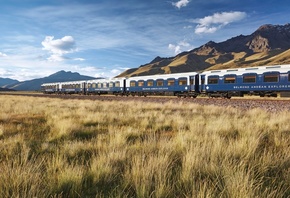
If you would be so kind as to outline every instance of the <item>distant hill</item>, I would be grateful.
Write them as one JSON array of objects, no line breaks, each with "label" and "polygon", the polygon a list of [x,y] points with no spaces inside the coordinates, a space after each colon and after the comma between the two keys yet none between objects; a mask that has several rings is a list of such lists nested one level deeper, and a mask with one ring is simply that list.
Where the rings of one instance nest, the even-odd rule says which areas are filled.
[{"label": "distant hill", "polygon": [[162,74],[197,71],[219,69],[247,67],[267,65],[290,64],[290,24],[282,25],[272,25],[268,24],[260,27],[253,33],[247,36],[241,35],[227,40],[223,42],[217,43],[211,41],[197,48],[187,52],[183,52],[173,57],[165,58],[157,57],[149,63],[142,65],[138,68],[129,69],[116,77],[123,77],[138,76],[154,74]]},{"label": "distant hill", "polygon": [[0,86],[0,91],[16,91],[11,89],[5,88],[1,88]]},{"label": "distant hill", "polygon": [[72,72],[68,71],[68,72],[62,70],[47,77],[36,79],[20,82],[18,82],[4,87],[7,88],[22,91],[31,91],[40,90],[41,88],[41,84],[45,83],[56,82],[74,81],[83,80],[87,80],[96,79],[93,77],[81,75],[80,74],[76,72]]},{"label": "distant hill", "polygon": [[0,87],[6,86],[10,84],[18,83],[19,81],[8,78],[1,78],[0,76]]}]

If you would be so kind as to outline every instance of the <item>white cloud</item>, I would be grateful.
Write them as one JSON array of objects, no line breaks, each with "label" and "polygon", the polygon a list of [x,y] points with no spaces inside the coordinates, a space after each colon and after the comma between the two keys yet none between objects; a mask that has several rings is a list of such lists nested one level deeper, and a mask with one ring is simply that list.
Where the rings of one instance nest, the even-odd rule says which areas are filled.
[{"label": "white cloud", "polygon": [[53,62],[54,61],[65,61],[63,60],[68,59],[66,58],[62,55],[56,54],[52,54],[51,56],[46,59]]},{"label": "white cloud", "polygon": [[181,53],[180,46],[172,44],[169,44],[168,48],[171,50],[174,50],[175,54],[177,54]]},{"label": "white cloud", "polygon": [[176,55],[184,51],[188,51],[192,49],[193,47],[188,43],[184,41],[183,41],[179,42],[179,43],[175,45],[176,44],[169,44],[168,47],[169,49],[174,51],[175,55]]},{"label": "white cloud", "polygon": [[100,71],[102,68],[100,68],[93,66],[84,66],[76,65],[72,67],[74,69],[78,71],[80,71],[86,73],[86,75],[89,74],[95,73]]},{"label": "white cloud", "polygon": [[172,1],[172,5],[180,9],[182,7],[186,7],[187,5],[190,1],[188,0],[181,0],[175,3],[173,2]]},{"label": "white cloud", "polygon": [[197,34],[208,33],[213,33],[215,32],[223,26],[220,25],[216,27],[211,27],[199,25],[197,25],[195,29],[195,33]]},{"label": "white cloud", "polygon": [[191,22],[195,23],[199,23],[198,24],[195,29],[195,33],[197,34],[208,33],[213,33],[230,23],[231,23],[242,20],[243,19],[248,15],[244,12],[234,11],[236,12],[228,12],[216,13],[211,16],[207,16],[203,18],[199,18],[191,20]]},{"label": "white cloud", "polygon": [[113,69],[112,68],[111,73],[117,75],[121,73],[121,70],[117,69]]},{"label": "white cloud", "polygon": [[4,68],[0,68],[0,75],[1,77],[5,77],[5,78],[13,76],[13,72],[9,70]]},{"label": "white cloud", "polygon": [[72,60],[81,61],[85,61],[85,59],[83,58],[75,58]]},{"label": "white cloud", "polygon": [[0,53],[0,57],[7,57],[7,55],[1,52]]},{"label": "white cloud", "polygon": [[84,66],[76,65],[72,67],[71,66],[71,70],[77,71],[83,75],[91,76],[94,77],[98,78],[99,77],[108,78],[116,76],[116,75],[120,73],[116,72],[119,70],[117,69],[108,70],[108,68],[104,67],[88,66]]},{"label": "white cloud", "polygon": [[54,37],[52,36],[46,36],[44,41],[42,41],[43,49],[48,51],[52,54],[48,59],[48,60],[53,61],[62,61],[66,59],[68,59],[63,55],[66,54],[71,53],[76,51],[75,42],[73,37],[71,36],[64,36],[63,38],[54,40]]}]

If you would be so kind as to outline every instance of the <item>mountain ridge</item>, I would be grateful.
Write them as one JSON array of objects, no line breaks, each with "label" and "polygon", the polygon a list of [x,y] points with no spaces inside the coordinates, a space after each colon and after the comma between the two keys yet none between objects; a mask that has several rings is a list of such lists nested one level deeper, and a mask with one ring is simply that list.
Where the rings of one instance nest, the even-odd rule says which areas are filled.
[{"label": "mountain ridge", "polygon": [[2,86],[2,88],[13,89],[13,90],[22,91],[31,91],[40,90],[41,88],[41,84],[45,83],[60,82],[70,81],[87,80],[96,79],[96,78],[78,74],[80,73],[75,72],[60,70],[62,71],[59,71],[46,77],[30,80],[14,83],[4,86]]},{"label": "mountain ridge", "polygon": [[16,80],[9,78],[1,78],[0,76],[0,87],[10,85],[8,84],[20,83],[18,82],[20,81]]},{"label": "mountain ridge", "polygon": [[256,31],[249,35],[240,35],[218,43],[210,41],[199,47],[191,50],[187,52],[183,52],[173,57],[166,58],[162,58],[158,56],[148,63],[135,68],[130,69],[118,75],[117,77],[125,77],[149,75],[160,74],[165,74],[183,72],[199,71],[217,69],[224,69],[267,65],[284,64],[290,64],[290,24],[288,23],[284,25],[278,25],[266,24],[259,27]]}]

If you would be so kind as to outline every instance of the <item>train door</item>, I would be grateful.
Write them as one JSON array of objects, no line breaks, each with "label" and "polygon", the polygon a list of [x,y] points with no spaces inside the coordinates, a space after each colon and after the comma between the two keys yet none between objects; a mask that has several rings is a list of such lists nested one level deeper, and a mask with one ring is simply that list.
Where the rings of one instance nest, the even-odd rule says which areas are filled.
[{"label": "train door", "polygon": [[82,94],[85,95],[86,93],[86,84],[87,86],[86,82],[83,82],[82,87]]},{"label": "train door", "polygon": [[56,87],[56,92],[58,93],[59,92],[61,87],[60,88],[60,84],[57,84]]},{"label": "train door", "polygon": [[196,93],[200,93],[199,84],[200,84],[199,81],[200,77],[199,76],[201,75],[197,74],[195,76],[195,82],[194,89]]},{"label": "train door", "polygon": [[195,84],[195,76],[191,76],[189,77],[190,79],[189,90],[190,92],[194,92],[195,90],[195,86],[194,88]]},{"label": "train door", "polygon": [[205,86],[205,77],[206,79],[205,75],[200,75],[199,86],[199,91],[201,92],[205,92],[206,91]]},{"label": "train door", "polygon": [[123,82],[123,89],[122,93],[125,94],[126,92],[126,79],[124,79]]}]

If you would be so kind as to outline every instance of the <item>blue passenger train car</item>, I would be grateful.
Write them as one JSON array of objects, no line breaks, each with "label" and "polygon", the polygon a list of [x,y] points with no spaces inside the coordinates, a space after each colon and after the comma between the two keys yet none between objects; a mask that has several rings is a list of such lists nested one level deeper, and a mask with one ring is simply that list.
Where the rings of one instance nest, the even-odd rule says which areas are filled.
[{"label": "blue passenger train car", "polygon": [[88,80],[86,86],[86,93],[89,94],[98,94],[98,95],[110,93],[110,94],[121,95],[124,93],[125,87],[125,78],[113,78],[109,79],[104,79]]},{"label": "blue passenger train car", "polygon": [[60,86],[59,88],[61,93],[66,94],[83,94],[85,93],[85,89],[86,81],[72,81],[70,82],[62,82],[61,81]]},{"label": "blue passenger train car", "polygon": [[109,92],[109,88],[108,81],[107,79],[97,79],[93,80],[88,80],[86,83],[86,94],[90,95],[94,95],[99,94],[97,95],[106,94]]},{"label": "blue passenger train car", "polygon": [[220,96],[229,98],[232,96],[242,96],[245,94],[265,96],[277,96],[277,93],[283,91],[290,91],[290,65],[279,65],[275,66],[256,67],[235,69],[207,71],[200,74],[201,79],[200,90],[205,93],[212,97],[220,97]]},{"label": "blue passenger train car", "polygon": [[43,93],[48,94],[53,94],[58,93],[60,89],[59,90],[60,83],[56,82],[52,83],[45,83],[41,85],[41,89]]},{"label": "blue passenger train car", "polygon": [[195,97],[198,95],[195,91],[198,84],[198,73],[194,72],[190,72],[186,73],[166,74],[146,76],[131,77],[126,80],[126,93],[132,95],[146,96],[147,95],[167,95],[190,96]]}]

